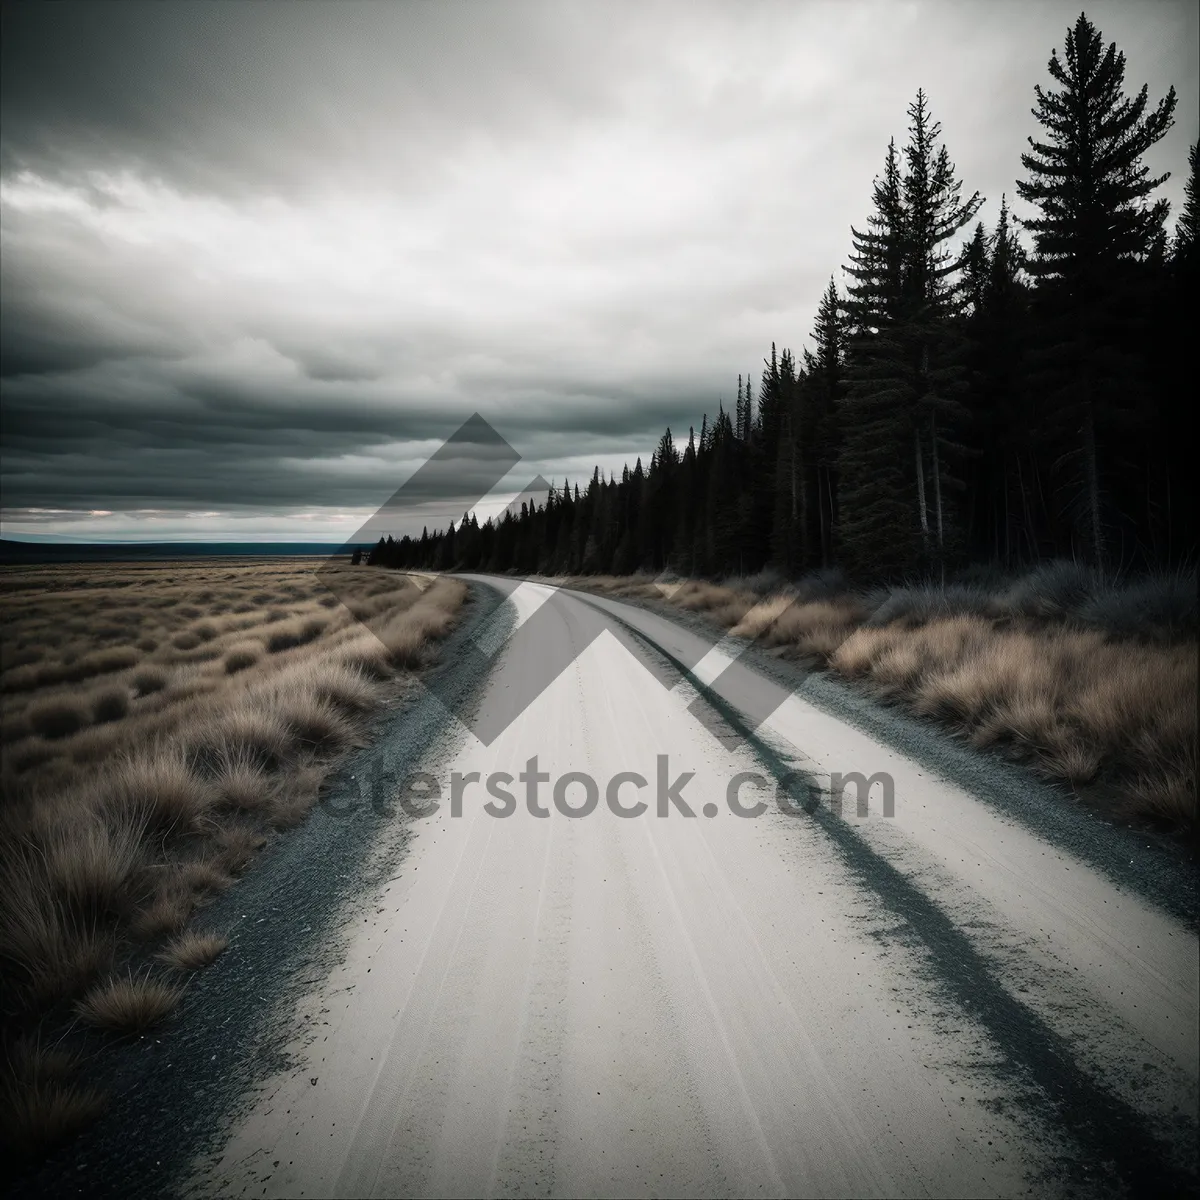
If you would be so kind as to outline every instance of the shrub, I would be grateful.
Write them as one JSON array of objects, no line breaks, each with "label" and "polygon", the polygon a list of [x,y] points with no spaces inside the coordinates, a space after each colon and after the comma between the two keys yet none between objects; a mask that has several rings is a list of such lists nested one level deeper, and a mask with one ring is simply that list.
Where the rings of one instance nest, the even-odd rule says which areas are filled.
[{"label": "shrub", "polygon": [[176,649],[184,651],[189,651],[194,649],[200,645],[200,639],[193,631],[184,631],[175,635],[172,639],[172,644]]}]

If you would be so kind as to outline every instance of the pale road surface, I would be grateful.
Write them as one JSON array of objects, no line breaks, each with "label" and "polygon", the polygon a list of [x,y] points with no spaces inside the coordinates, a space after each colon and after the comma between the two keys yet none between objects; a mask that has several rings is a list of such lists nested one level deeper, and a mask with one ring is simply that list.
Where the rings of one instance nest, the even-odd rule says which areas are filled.
[{"label": "pale road surface", "polygon": [[[509,598],[523,622],[553,595],[554,618],[540,621],[538,643],[573,650],[596,620],[611,624],[487,747],[458,723],[423,765],[443,783],[440,811],[410,824],[411,846],[385,889],[345,917],[345,960],[301,1002],[309,1036],[296,1065],[253,1094],[219,1155],[203,1163],[192,1190],[242,1196],[928,1196],[1050,1194],[1089,1179],[1097,1192],[1184,1179],[1166,1164],[1195,1128],[1197,1104],[1197,944],[1195,931],[898,753],[792,695],[763,726],[759,743],[718,738],[687,706],[729,657],[713,650],[687,679],[675,677],[616,617],[684,663],[699,657],[694,633],[647,610],[523,582]],[[772,802],[753,820],[730,813],[725,789],[738,772],[782,773],[791,763],[821,779],[832,771],[890,772],[895,781],[895,816],[883,817],[877,789],[867,815],[786,815],[752,782],[741,790],[742,803]],[[451,815],[450,772],[519,775],[533,755],[550,779],[538,791],[551,816],[531,816],[519,780],[513,816],[489,816],[483,782],[467,786],[460,816]],[[483,704],[500,712],[535,663],[514,637],[498,658]],[[575,820],[553,810],[552,782],[567,772],[588,772],[601,790],[597,810]],[[620,802],[649,804],[643,816],[620,819],[605,806],[604,789],[618,772],[638,772],[649,786],[622,785]],[[660,755],[694,814],[656,816]],[[1116,1165],[1090,1179],[1088,1167],[1110,1153]]]}]

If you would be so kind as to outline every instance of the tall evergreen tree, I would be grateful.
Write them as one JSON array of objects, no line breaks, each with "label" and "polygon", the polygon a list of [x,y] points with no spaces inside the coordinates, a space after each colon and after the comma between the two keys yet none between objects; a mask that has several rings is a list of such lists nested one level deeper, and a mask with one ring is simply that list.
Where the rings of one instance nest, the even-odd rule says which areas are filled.
[{"label": "tall evergreen tree", "polygon": [[1176,227],[1173,250],[1176,260],[1188,259],[1195,255],[1197,244],[1200,239],[1200,198],[1198,198],[1198,173],[1197,144],[1193,143],[1188,155],[1189,175],[1185,188],[1185,199]]},{"label": "tall evergreen tree", "polygon": [[807,463],[808,471],[807,504],[809,519],[809,551],[824,567],[833,564],[834,534],[837,524],[837,461],[839,449],[839,411],[844,391],[844,333],[839,296],[832,277],[819,305],[813,336],[816,354],[805,351],[805,367],[808,401],[806,407],[807,418],[804,439],[808,447]]},{"label": "tall evergreen tree", "polygon": [[770,544],[772,561],[786,573],[795,573],[806,560],[806,528],[804,474],[802,391],[793,355],[785,347],[776,368],[779,390],[779,422],[774,465],[774,510],[772,514]]},{"label": "tall evergreen tree", "polygon": [[1116,441],[1129,434],[1130,400],[1141,396],[1138,366],[1127,353],[1138,263],[1144,262],[1162,241],[1168,206],[1163,198],[1147,204],[1149,196],[1168,176],[1152,177],[1142,157],[1171,127],[1176,100],[1174,88],[1149,112],[1146,85],[1132,99],[1124,91],[1125,58],[1113,42],[1105,50],[1100,33],[1082,13],[1065,38],[1064,61],[1053,50],[1048,69],[1057,89],[1035,88],[1034,114],[1044,131],[1044,140],[1029,139],[1030,151],[1020,157],[1029,177],[1016,183],[1019,196],[1039,208],[1040,216],[1024,222],[1035,238],[1035,253],[1028,267],[1038,283],[1039,327],[1048,334],[1043,343],[1044,376],[1049,401],[1045,432],[1060,444],[1059,466],[1071,470],[1065,481],[1074,495],[1067,509],[1089,555],[1098,563],[1106,559],[1104,496],[1108,459]]},{"label": "tall evergreen tree", "polygon": [[850,279],[844,304],[848,338],[846,395],[843,405],[843,441],[837,466],[841,489],[839,538],[849,567],[863,575],[897,575],[911,568],[916,556],[916,531],[903,450],[913,424],[904,402],[907,398],[894,367],[895,333],[901,319],[905,226],[899,158],[893,138],[889,145],[882,174],[872,184],[874,211],[868,216],[866,230],[851,229],[853,249],[845,270]]},{"label": "tall evergreen tree", "polygon": [[[890,144],[883,175],[874,188],[875,209],[865,233],[851,229],[855,248],[850,262],[847,313],[853,331],[841,466],[843,542],[859,569],[872,572],[871,558],[877,557],[885,574],[914,569],[921,560],[943,562],[951,539],[946,489],[963,485],[951,469],[950,454],[962,451],[951,434],[967,413],[960,398],[966,387],[963,347],[954,329],[962,298],[956,281],[963,259],[946,245],[973,218],[982,202],[976,192],[966,201],[944,145],[939,145],[940,125],[930,119],[923,90],[908,109],[910,123],[902,173],[894,142]],[[906,507],[913,517],[900,517]]]}]

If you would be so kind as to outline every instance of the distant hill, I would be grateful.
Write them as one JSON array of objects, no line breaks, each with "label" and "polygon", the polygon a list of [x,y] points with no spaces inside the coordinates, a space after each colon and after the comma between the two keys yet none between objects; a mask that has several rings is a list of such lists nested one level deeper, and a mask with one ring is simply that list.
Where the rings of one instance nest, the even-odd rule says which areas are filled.
[{"label": "distant hill", "polygon": [[174,560],[185,558],[323,556],[349,552],[352,548],[340,543],[290,542],[247,542],[80,543],[0,539],[0,563],[38,563],[112,561]]}]

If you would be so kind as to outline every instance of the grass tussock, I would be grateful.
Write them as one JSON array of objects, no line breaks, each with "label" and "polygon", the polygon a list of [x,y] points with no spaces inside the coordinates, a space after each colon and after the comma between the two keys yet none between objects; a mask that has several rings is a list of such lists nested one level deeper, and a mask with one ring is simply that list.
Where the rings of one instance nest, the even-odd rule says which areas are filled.
[{"label": "grass tussock", "polygon": [[227,872],[234,875],[238,874],[248,866],[256,854],[266,844],[266,839],[256,826],[241,821],[218,827],[213,839],[213,843],[217,859]]},{"label": "grass tussock", "polygon": [[190,931],[182,936],[171,941],[158,956],[161,962],[179,971],[190,972],[200,970],[214,962],[228,946],[228,939],[221,935],[196,931]]},{"label": "grass tussock", "polygon": [[184,994],[182,988],[146,974],[136,976],[131,973],[123,977],[115,977],[93,986],[77,1004],[77,1011],[81,1019],[92,1026],[117,1034],[128,1035],[142,1032],[163,1021],[175,1009]]},{"label": "grass tussock", "polygon": [[147,696],[162,690],[170,683],[171,673],[163,667],[155,665],[144,665],[133,673],[130,680],[139,697]]},{"label": "grass tussock", "polygon": [[190,762],[180,746],[163,744],[142,752],[129,752],[103,782],[93,803],[98,809],[143,821],[147,829],[160,836],[191,832],[215,804],[216,796],[213,786]]},{"label": "grass tussock", "polygon": [[227,674],[234,674],[254,666],[262,658],[263,648],[261,642],[244,641],[237,644],[226,651],[224,658],[224,667]]},{"label": "grass tussock", "polygon": [[24,719],[36,734],[48,739],[64,738],[79,731],[90,723],[92,715],[86,703],[78,696],[71,694],[61,694],[33,700],[24,711]]},{"label": "grass tussock", "polygon": [[162,881],[151,897],[135,914],[129,924],[129,931],[134,938],[143,941],[155,941],[181,932],[191,917],[197,905],[197,898],[192,889],[186,886],[182,880],[171,876]]},{"label": "grass tussock", "polygon": [[251,762],[261,769],[274,770],[288,759],[294,748],[294,736],[282,715],[262,702],[260,698],[247,696],[243,704],[224,712],[212,712],[197,723],[187,736],[187,745],[197,761],[216,769],[231,762]]},{"label": "grass tussock", "polygon": [[93,692],[89,701],[93,724],[102,724],[121,719],[129,713],[130,697],[128,688],[120,685],[112,685]]}]

